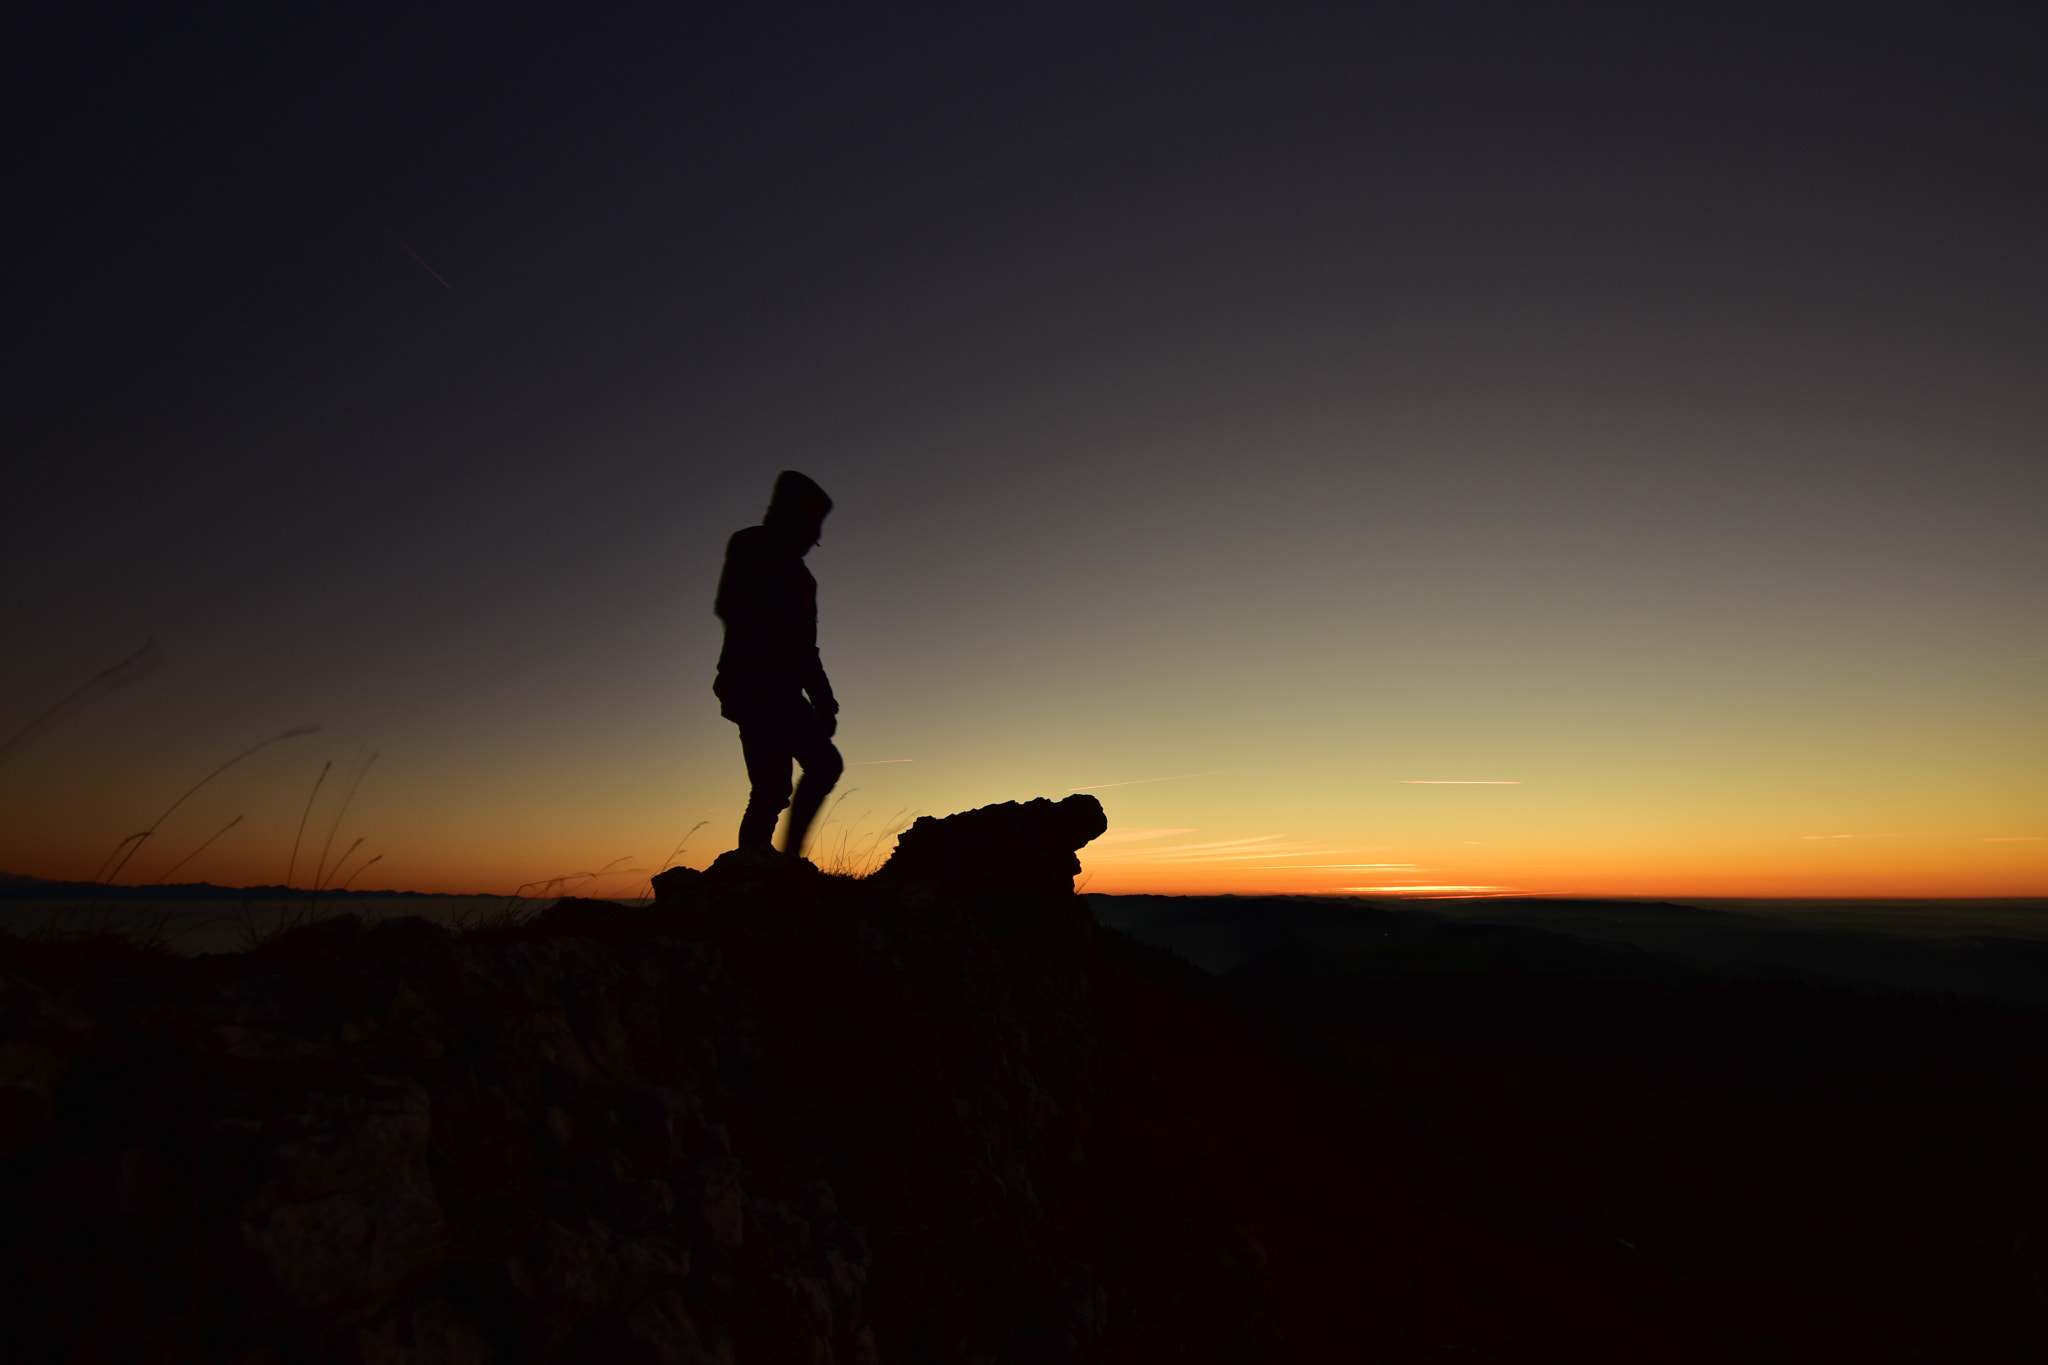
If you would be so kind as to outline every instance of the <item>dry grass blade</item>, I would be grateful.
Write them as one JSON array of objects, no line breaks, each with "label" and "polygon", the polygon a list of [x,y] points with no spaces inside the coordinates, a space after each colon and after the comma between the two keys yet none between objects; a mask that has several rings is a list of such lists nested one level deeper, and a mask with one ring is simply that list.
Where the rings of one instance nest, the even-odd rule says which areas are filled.
[{"label": "dry grass blade", "polygon": [[136,652],[103,670],[38,716],[0,745],[0,763],[6,762],[38,737],[105,694],[138,681],[161,666],[165,658],[152,637]]},{"label": "dry grass blade", "polygon": [[201,853],[220,837],[241,823],[245,816],[238,814],[218,831],[152,881],[150,885],[162,884],[173,874]]},{"label": "dry grass blade", "polygon": [[866,811],[851,825],[842,825],[836,846],[817,861],[820,869],[834,875],[860,879],[872,874],[884,860],[884,850],[888,842],[903,832],[916,817],[916,813],[900,808],[882,828],[868,835],[855,837],[854,829],[872,813]]},{"label": "dry grass blade", "polygon": [[303,726],[284,731],[258,742],[221,765],[195,784],[168,807],[149,828],[123,843],[129,845],[128,850],[105,876],[95,879],[111,883],[120,873],[136,851],[185,801],[220,775],[261,750],[281,741],[318,732],[319,726]]},{"label": "dry grass blade", "polygon": [[337,892],[345,892],[354,879],[370,866],[381,860],[382,855],[377,853],[360,865],[336,888]]},{"label": "dry grass blade", "polygon": [[675,865],[677,859],[687,844],[688,840],[698,831],[705,827],[710,822],[706,821],[700,821],[689,829],[657,870],[656,874]]},{"label": "dry grass blade", "polygon": [[[309,901],[317,896],[328,873],[327,857],[345,814],[369,768],[379,756],[375,750],[359,749],[353,761],[323,845]],[[343,862],[356,845],[343,854]]]},{"label": "dry grass blade", "polygon": [[333,762],[330,758],[324,764],[318,775],[309,796],[294,843],[286,877],[283,884],[289,889],[296,867],[296,859],[303,840],[304,831],[319,790],[333,766]]}]

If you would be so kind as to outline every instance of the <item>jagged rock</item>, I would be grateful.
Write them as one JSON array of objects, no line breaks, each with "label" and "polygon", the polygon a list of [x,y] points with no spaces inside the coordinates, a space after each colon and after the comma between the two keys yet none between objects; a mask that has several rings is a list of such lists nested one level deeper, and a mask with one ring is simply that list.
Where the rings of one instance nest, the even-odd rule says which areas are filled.
[{"label": "jagged rock", "polygon": [[[833,880],[808,860],[765,848],[737,848],[721,854],[689,888],[695,902],[730,911],[758,913],[792,897],[814,897],[828,892]],[[673,903],[679,906],[693,902],[686,900]]]},{"label": "jagged rock", "polygon": [[437,1297],[389,1311],[375,1322],[357,1328],[343,1336],[326,1358],[335,1365],[486,1365],[494,1356],[478,1327],[458,1313],[445,1298]]},{"label": "jagged rock", "polygon": [[708,1347],[682,1295],[670,1289],[650,1294],[622,1318],[589,1324],[562,1354],[563,1365],[731,1365],[732,1357],[728,1344],[714,1337],[721,1349]]},{"label": "jagged rock", "polygon": [[321,918],[282,933],[259,949],[256,956],[276,963],[316,970],[356,956],[365,944],[366,928],[361,916],[351,912]]},{"label": "jagged rock", "polygon": [[271,1177],[250,1194],[224,1232],[226,1278],[251,1321],[306,1314],[352,1319],[371,1313],[398,1294],[425,1284],[439,1271],[449,1252],[447,1224],[425,1166],[430,1129],[427,1093],[418,1085],[387,1084],[360,1095],[308,1095],[305,1131],[273,1148]]},{"label": "jagged rock", "polygon": [[[533,921],[460,934],[419,918],[395,917],[370,928],[348,915],[297,928],[249,954],[153,961],[85,991],[11,973],[0,979],[0,1155],[18,1153],[0,1212],[22,1223],[2,1270],[61,1299],[33,1341],[57,1343],[104,1320],[103,1358],[161,1358],[203,1322],[225,1358],[453,1362],[488,1358],[730,1362],[733,1341],[762,1342],[787,1326],[780,1358],[874,1362],[876,1341],[864,1318],[870,1244],[816,1170],[834,1168],[807,1133],[784,1133],[763,1150],[777,1197],[762,1201],[733,1146],[751,1159],[790,1070],[792,988],[756,949],[774,942],[832,968],[803,989],[852,992],[830,1007],[849,1022],[883,996],[921,1022],[903,1039],[947,1107],[934,1141],[962,1171],[958,1236],[1022,1239],[1034,1207],[1033,1164],[1080,1111],[1073,1034],[1084,1027],[1086,912],[1071,895],[1072,851],[1101,828],[1100,806],[1085,798],[992,808],[917,826],[885,876],[863,883],[780,858],[730,854],[706,873],[667,877],[661,914],[606,902],[563,902]],[[175,1267],[171,1289],[127,1307],[133,1284],[94,1274],[102,1260]],[[745,986],[722,966],[722,952],[749,963]],[[848,1202],[874,1215],[871,1188]]]},{"label": "jagged rock", "polygon": [[830,1303],[837,1314],[846,1314],[858,1303],[866,1281],[865,1269],[851,1262],[834,1246],[813,1246],[798,1255],[797,1261],[811,1277],[824,1286]]},{"label": "jagged rock", "polygon": [[790,1255],[810,1244],[810,1224],[781,1201],[759,1198],[752,1201],[752,1212],[756,1223],[760,1225],[779,1252]]},{"label": "jagged rock", "polygon": [[74,1057],[89,1044],[95,1032],[95,1019],[76,1003],[31,981],[0,975],[0,1157],[49,1138],[56,1132],[51,1089]]},{"label": "jagged rock", "polygon": [[58,1217],[86,1221],[132,1216],[145,1210],[162,1182],[163,1166],[155,1152],[146,1147],[131,1147],[108,1153],[62,1151],[42,1169],[37,1192],[41,1202]]},{"label": "jagged rock", "polygon": [[673,1189],[666,1181],[650,1177],[621,1188],[606,1201],[606,1217],[620,1232],[631,1234],[649,1232],[667,1223],[677,1206]]},{"label": "jagged rock", "polygon": [[745,1207],[740,1181],[741,1166],[738,1160],[727,1157],[704,1161],[685,1177],[679,1204],[692,1225],[707,1235],[712,1246],[730,1253],[742,1245]]},{"label": "jagged rock", "polygon": [[447,926],[420,916],[394,916],[379,921],[365,938],[365,951],[386,962],[401,962],[416,972],[425,972],[437,977],[452,976],[455,936]]},{"label": "jagged rock", "polygon": [[554,933],[568,934],[603,933],[609,930],[622,915],[624,908],[617,902],[565,896],[558,899],[534,916],[532,923],[535,928]]},{"label": "jagged rock", "polygon": [[635,1182],[640,1177],[629,1159],[615,1147],[601,1143],[583,1165],[583,1182],[601,1195],[608,1195]]},{"label": "jagged rock", "polygon": [[804,1274],[775,1274],[770,1281],[774,1297],[770,1316],[777,1329],[781,1358],[806,1365],[833,1365],[833,1309],[828,1290],[821,1281]]},{"label": "jagged rock", "polygon": [[669,868],[655,875],[650,879],[655,895],[655,904],[664,906],[681,903],[692,899],[704,874],[698,870],[687,867],[678,866]]},{"label": "jagged rock", "polygon": [[1063,1267],[1053,1308],[1051,1328],[1046,1344],[1046,1359],[1055,1363],[1085,1360],[1091,1348],[1106,1330],[1108,1323],[1108,1298],[1092,1268],[1071,1261]]},{"label": "jagged rock", "polygon": [[651,1084],[626,1088],[618,1097],[621,1110],[633,1130],[665,1168],[684,1163],[691,1151],[691,1135],[704,1126],[700,1104],[691,1097],[669,1087]]},{"label": "jagged rock", "polygon": [[283,1031],[242,1027],[238,1025],[220,1025],[211,1030],[211,1040],[222,1058],[244,1065],[245,1070],[293,1071],[314,1064],[331,1061],[338,1056],[334,1041],[325,1037],[305,1037]]},{"label": "jagged rock", "polygon": [[973,888],[1024,895],[1062,895],[1072,892],[1072,879],[1081,870],[1075,851],[1107,830],[1107,818],[1097,798],[1076,793],[1057,803],[1043,797],[1026,803],[1001,803],[941,818],[922,817],[900,836],[890,860],[869,879],[878,887],[915,886],[943,893]]},{"label": "jagged rock", "polygon": [[587,1217],[567,1224],[549,1221],[535,1234],[513,1273],[514,1284],[531,1302],[529,1341],[535,1357],[546,1358],[561,1348],[581,1322],[597,1314],[624,1310],[656,1287],[675,1287],[688,1277],[691,1262],[688,1254],[661,1238],[618,1239],[605,1225]]},{"label": "jagged rock", "polygon": [[253,1027],[272,1027],[296,1020],[305,1013],[318,990],[307,977],[295,974],[265,973],[232,982],[219,991],[211,1010],[202,1009],[201,1018],[216,1014],[235,1024]]}]

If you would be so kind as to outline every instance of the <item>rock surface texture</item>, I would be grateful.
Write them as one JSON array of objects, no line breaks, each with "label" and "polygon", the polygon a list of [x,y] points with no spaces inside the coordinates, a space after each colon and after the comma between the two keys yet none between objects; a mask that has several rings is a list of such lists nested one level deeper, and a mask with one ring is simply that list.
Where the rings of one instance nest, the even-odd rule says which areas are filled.
[{"label": "rock surface texture", "polygon": [[[532,919],[459,935],[419,918],[321,920],[244,954],[187,959],[73,945],[18,945],[0,978],[0,1207],[6,1263],[5,1357],[26,1360],[869,1362],[883,1358],[867,1308],[869,1278],[887,1255],[865,1223],[911,1226],[896,1298],[934,1306],[896,1334],[901,1354],[961,1359],[1079,1359],[1100,1324],[1100,1295],[1085,1271],[1036,1250],[1040,1165],[1076,1158],[1086,1123],[1088,915],[1071,892],[1075,850],[1104,827],[1099,804],[1079,796],[919,821],[883,874],[863,882],[731,855],[708,872],[665,875],[651,909],[564,899]],[[861,1176],[872,1150],[917,1151],[896,1205]],[[836,1184],[862,1183],[864,1208],[844,1207]],[[949,1283],[993,1274],[992,1290]]]}]

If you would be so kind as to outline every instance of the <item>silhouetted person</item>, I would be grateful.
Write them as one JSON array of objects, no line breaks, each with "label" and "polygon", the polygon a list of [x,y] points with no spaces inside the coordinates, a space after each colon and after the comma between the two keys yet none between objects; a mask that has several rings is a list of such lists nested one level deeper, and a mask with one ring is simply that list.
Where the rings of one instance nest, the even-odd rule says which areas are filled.
[{"label": "silhouetted person", "polygon": [[[832,741],[838,708],[816,647],[816,583],[803,560],[817,542],[833,502],[816,483],[796,471],[780,473],[763,524],[737,531],[729,541],[715,608],[726,629],[714,688],[724,716],[738,725],[752,792],[739,831],[739,847],[772,850],[775,825],[783,808],[792,809],[784,849],[792,860],[800,855],[809,826],[845,766]],[[791,800],[791,762],[804,770]]]}]

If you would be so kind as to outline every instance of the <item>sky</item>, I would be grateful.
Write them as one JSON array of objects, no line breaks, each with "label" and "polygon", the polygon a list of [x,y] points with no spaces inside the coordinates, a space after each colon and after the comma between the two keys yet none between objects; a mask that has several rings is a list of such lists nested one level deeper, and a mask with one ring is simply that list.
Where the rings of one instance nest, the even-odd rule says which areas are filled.
[{"label": "sky", "polygon": [[0,534],[0,870],[23,875],[508,893],[521,886],[626,894],[669,859],[700,867],[732,844],[747,792],[737,739],[709,691],[720,631],[710,608],[726,536],[759,519],[777,470],[802,469],[837,500],[811,564],[849,769],[812,852],[828,866],[871,863],[908,818],[1086,789],[1104,801],[1112,831],[1082,853],[1087,891],[1930,897],[2048,895],[2048,99],[2040,34],[2011,7],[1514,4],[1268,4],[547,7],[72,7],[16,23],[7,42],[5,472]]}]

